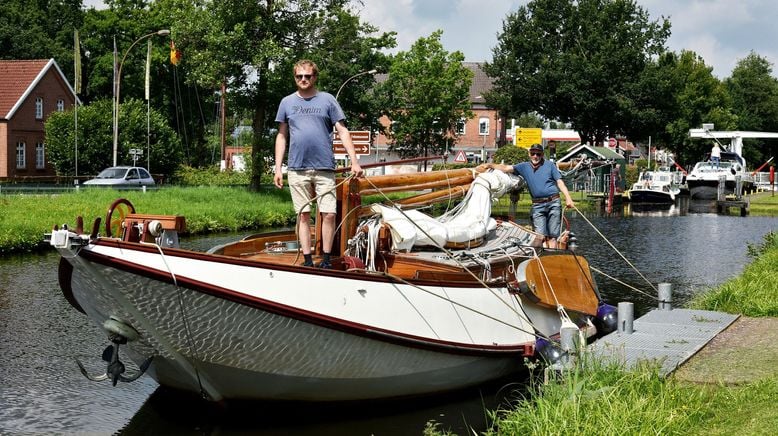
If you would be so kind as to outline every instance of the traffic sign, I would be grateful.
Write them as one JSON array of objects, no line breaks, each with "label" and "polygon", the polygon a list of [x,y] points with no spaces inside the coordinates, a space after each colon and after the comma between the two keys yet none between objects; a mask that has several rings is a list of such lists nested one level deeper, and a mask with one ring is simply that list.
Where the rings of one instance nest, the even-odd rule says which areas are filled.
[{"label": "traffic sign", "polygon": [[520,147],[528,149],[531,145],[536,144],[542,144],[542,128],[525,128],[517,127],[515,129],[514,140],[514,144]]},{"label": "traffic sign", "polygon": [[460,163],[466,163],[467,159],[464,150],[459,150],[456,155],[453,161],[453,162]]},{"label": "traffic sign", "polygon": [[617,142],[616,138],[611,137],[608,141],[608,145],[610,148],[614,148],[617,146]]},{"label": "traffic sign", "polygon": [[[350,134],[355,151],[357,155],[370,155],[370,150],[371,136],[369,131],[351,131]],[[335,154],[345,154],[347,153],[342,141],[337,132],[334,132],[333,149]]]}]

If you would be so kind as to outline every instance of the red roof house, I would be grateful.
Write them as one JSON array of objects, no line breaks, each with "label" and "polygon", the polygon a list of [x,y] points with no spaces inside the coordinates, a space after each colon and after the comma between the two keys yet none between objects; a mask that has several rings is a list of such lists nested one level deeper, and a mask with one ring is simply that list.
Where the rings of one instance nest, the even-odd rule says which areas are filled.
[{"label": "red roof house", "polygon": [[54,59],[47,60],[0,60],[0,180],[15,179],[31,179],[55,176],[54,169],[47,160],[46,153],[44,122],[52,111],[62,111],[73,106],[76,96],[74,91]]}]

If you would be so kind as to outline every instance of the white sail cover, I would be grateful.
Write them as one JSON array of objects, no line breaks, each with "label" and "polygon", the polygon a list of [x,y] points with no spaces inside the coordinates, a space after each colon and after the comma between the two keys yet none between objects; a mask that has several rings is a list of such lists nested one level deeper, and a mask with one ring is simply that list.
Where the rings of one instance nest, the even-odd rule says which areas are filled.
[{"label": "white sail cover", "polygon": [[376,204],[372,206],[372,210],[381,217],[381,222],[387,224],[391,231],[393,250],[409,250],[414,246],[443,246],[448,242],[462,243],[481,238],[496,228],[496,222],[491,216],[491,208],[492,202],[511,190],[518,187],[524,181],[520,177],[507,174],[501,171],[493,171],[479,174],[472,183],[468,192],[460,203],[455,208],[436,219],[416,210],[403,211],[397,208]]}]

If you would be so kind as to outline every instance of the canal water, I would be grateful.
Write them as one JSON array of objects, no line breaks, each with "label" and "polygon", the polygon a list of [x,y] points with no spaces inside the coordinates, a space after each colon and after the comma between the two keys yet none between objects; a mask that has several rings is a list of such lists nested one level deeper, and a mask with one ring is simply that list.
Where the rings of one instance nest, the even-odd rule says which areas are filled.
[{"label": "canal water", "polygon": [[[57,285],[57,256],[53,251],[0,258],[0,434],[118,434],[131,435],[164,434],[241,434],[390,435],[421,434],[428,420],[441,423],[441,428],[461,434],[483,431],[490,423],[488,412],[508,403],[526,380],[526,376],[451,395],[406,401],[331,405],[252,403],[222,409],[161,389],[149,376],[113,388],[109,382],[91,382],[81,375],[73,358],[81,360],[92,373],[105,371],[100,355],[107,344],[106,335],[66,302]],[[614,305],[621,301],[634,301],[639,315],[656,305],[653,290],[640,274],[653,284],[666,281],[673,285],[675,306],[684,304],[689,298],[740,273],[748,262],[747,245],[761,243],[766,233],[778,230],[778,218],[726,216],[715,215],[705,204],[680,203],[660,209],[639,210],[627,204],[613,213],[587,213],[586,218],[572,213],[568,220],[578,239],[580,253],[586,256],[594,267],[630,286],[626,286],[599,274],[594,274],[606,300]],[[244,235],[233,234],[183,240],[182,245],[201,250]],[[641,273],[637,274],[620,256],[625,256]]]}]

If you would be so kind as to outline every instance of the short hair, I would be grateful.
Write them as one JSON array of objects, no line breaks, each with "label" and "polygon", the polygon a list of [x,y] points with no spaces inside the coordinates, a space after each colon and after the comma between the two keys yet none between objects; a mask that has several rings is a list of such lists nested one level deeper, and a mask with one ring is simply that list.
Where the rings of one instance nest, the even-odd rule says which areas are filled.
[{"label": "short hair", "polygon": [[313,61],[306,59],[301,59],[294,64],[293,69],[293,74],[296,74],[297,71],[296,71],[298,67],[309,67],[312,69],[313,73],[314,76],[318,76],[319,70],[317,65]]}]

